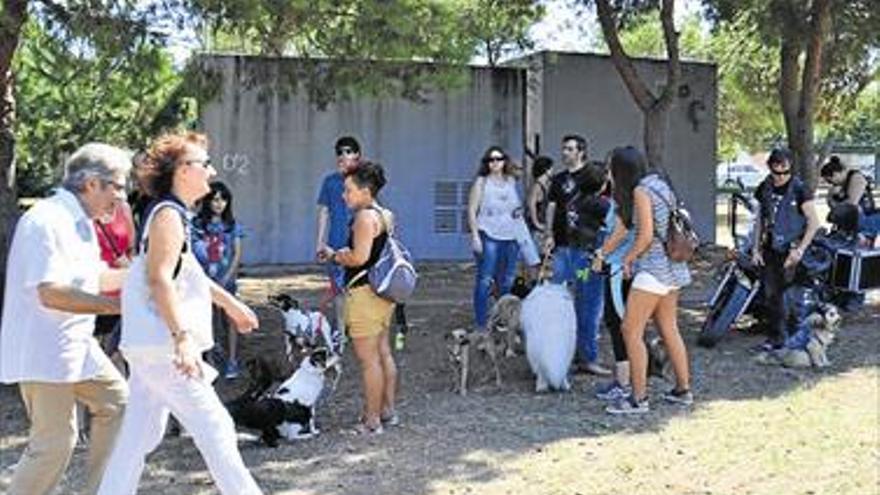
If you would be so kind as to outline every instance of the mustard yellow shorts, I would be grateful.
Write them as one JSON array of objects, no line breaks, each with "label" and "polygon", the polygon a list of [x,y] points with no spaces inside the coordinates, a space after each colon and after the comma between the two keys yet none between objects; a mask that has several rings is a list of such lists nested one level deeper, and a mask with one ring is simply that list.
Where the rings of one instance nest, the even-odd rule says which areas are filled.
[{"label": "mustard yellow shorts", "polygon": [[394,303],[377,295],[369,285],[361,285],[348,290],[345,302],[345,325],[351,338],[367,337],[376,336],[389,329],[394,309]]}]

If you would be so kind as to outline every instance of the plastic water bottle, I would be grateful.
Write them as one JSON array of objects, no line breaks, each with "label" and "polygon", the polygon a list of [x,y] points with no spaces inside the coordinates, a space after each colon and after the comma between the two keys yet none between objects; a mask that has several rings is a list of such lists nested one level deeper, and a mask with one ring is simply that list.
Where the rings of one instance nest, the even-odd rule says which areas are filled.
[{"label": "plastic water bottle", "polygon": [[401,351],[405,348],[405,344],[406,336],[404,332],[398,330],[395,335],[394,342],[394,349],[397,351]]}]

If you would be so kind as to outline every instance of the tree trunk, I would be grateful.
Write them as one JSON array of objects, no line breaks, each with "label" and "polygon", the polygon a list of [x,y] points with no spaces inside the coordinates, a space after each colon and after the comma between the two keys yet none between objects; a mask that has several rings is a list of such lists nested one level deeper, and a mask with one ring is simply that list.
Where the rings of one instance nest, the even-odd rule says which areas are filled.
[{"label": "tree trunk", "polygon": [[14,77],[12,70],[12,62],[21,34],[21,30],[27,18],[27,0],[3,0],[3,17],[0,21],[0,309],[2,309],[3,294],[6,276],[6,260],[12,233],[13,224],[17,215],[17,197],[15,185],[15,159],[14,150],[15,146],[14,127],[15,118]]},{"label": "tree trunk", "polygon": [[[802,33],[786,31],[781,46],[781,65],[780,96],[786,129],[788,144],[793,156],[793,165],[795,172],[814,190],[816,186],[818,177],[814,149],[815,144],[814,119],[822,66],[823,53],[831,26],[831,0],[815,0],[810,12],[809,29],[805,40]],[[803,68],[798,65],[804,49],[806,53]]]},{"label": "tree trunk", "polygon": [[666,131],[667,125],[667,111],[663,108],[650,110],[643,115],[643,140],[647,159],[649,164],[654,167],[662,167],[664,160]]},{"label": "tree trunk", "polygon": [[662,167],[665,149],[666,127],[666,115],[673,102],[680,78],[680,65],[678,35],[674,28],[674,0],[662,0],[660,14],[667,54],[667,76],[663,92],[658,97],[652,92],[638,74],[632,61],[623,48],[619,38],[616,15],[609,0],[596,0],[597,11],[604,38],[609,48],[612,61],[634,101],[643,114],[643,140],[646,156],[650,165],[654,167]]}]

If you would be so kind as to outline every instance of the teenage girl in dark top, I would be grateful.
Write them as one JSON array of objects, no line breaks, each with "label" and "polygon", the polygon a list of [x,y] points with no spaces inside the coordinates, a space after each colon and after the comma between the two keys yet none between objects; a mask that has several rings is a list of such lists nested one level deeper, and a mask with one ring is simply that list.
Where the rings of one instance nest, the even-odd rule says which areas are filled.
[{"label": "teenage girl in dark top", "polygon": [[543,234],[546,230],[546,226],[544,222],[546,215],[546,208],[548,201],[548,196],[550,181],[552,174],[553,160],[545,156],[540,156],[534,160],[532,167],[532,173],[533,183],[530,191],[528,200],[529,214],[529,224],[533,231],[538,234]]},{"label": "teenage girl in dark top", "polygon": [[364,161],[360,166],[346,173],[344,184],[344,200],[353,213],[348,247],[336,251],[326,247],[322,254],[323,259],[330,260],[345,267],[347,288],[345,324],[362,371],[364,406],[362,417],[356,429],[358,433],[382,433],[382,424],[397,424],[398,420],[395,411],[397,372],[390,345],[389,330],[394,303],[377,295],[369,284],[365,272],[376,263],[387,240],[389,229],[393,230],[393,217],[390,211],[380,207],[376,201],[376,196],[386,182],[382,165]]}]

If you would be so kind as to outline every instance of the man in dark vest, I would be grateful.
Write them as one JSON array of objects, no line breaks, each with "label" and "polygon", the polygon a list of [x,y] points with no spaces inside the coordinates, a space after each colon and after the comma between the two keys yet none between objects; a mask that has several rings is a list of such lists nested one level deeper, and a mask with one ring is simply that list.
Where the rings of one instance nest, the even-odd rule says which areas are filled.
[{"label": "man in dark vest", "polygon": [[785,321],[786,313],[783,303],[783,292],[793,281],[795,269],[803,257],[819,227],[819,220],[815,208],[813,193],[800,179],[792,175],[790,151],[780,148],[772,150],[766,163],[771,172],[755,191],[755,196],[760,206],[756,224],[752,257],[755,264],[763,266],[762,279],[768,329],[770,338],[762,347],[763,351],[781,348],[787,338]]}]

